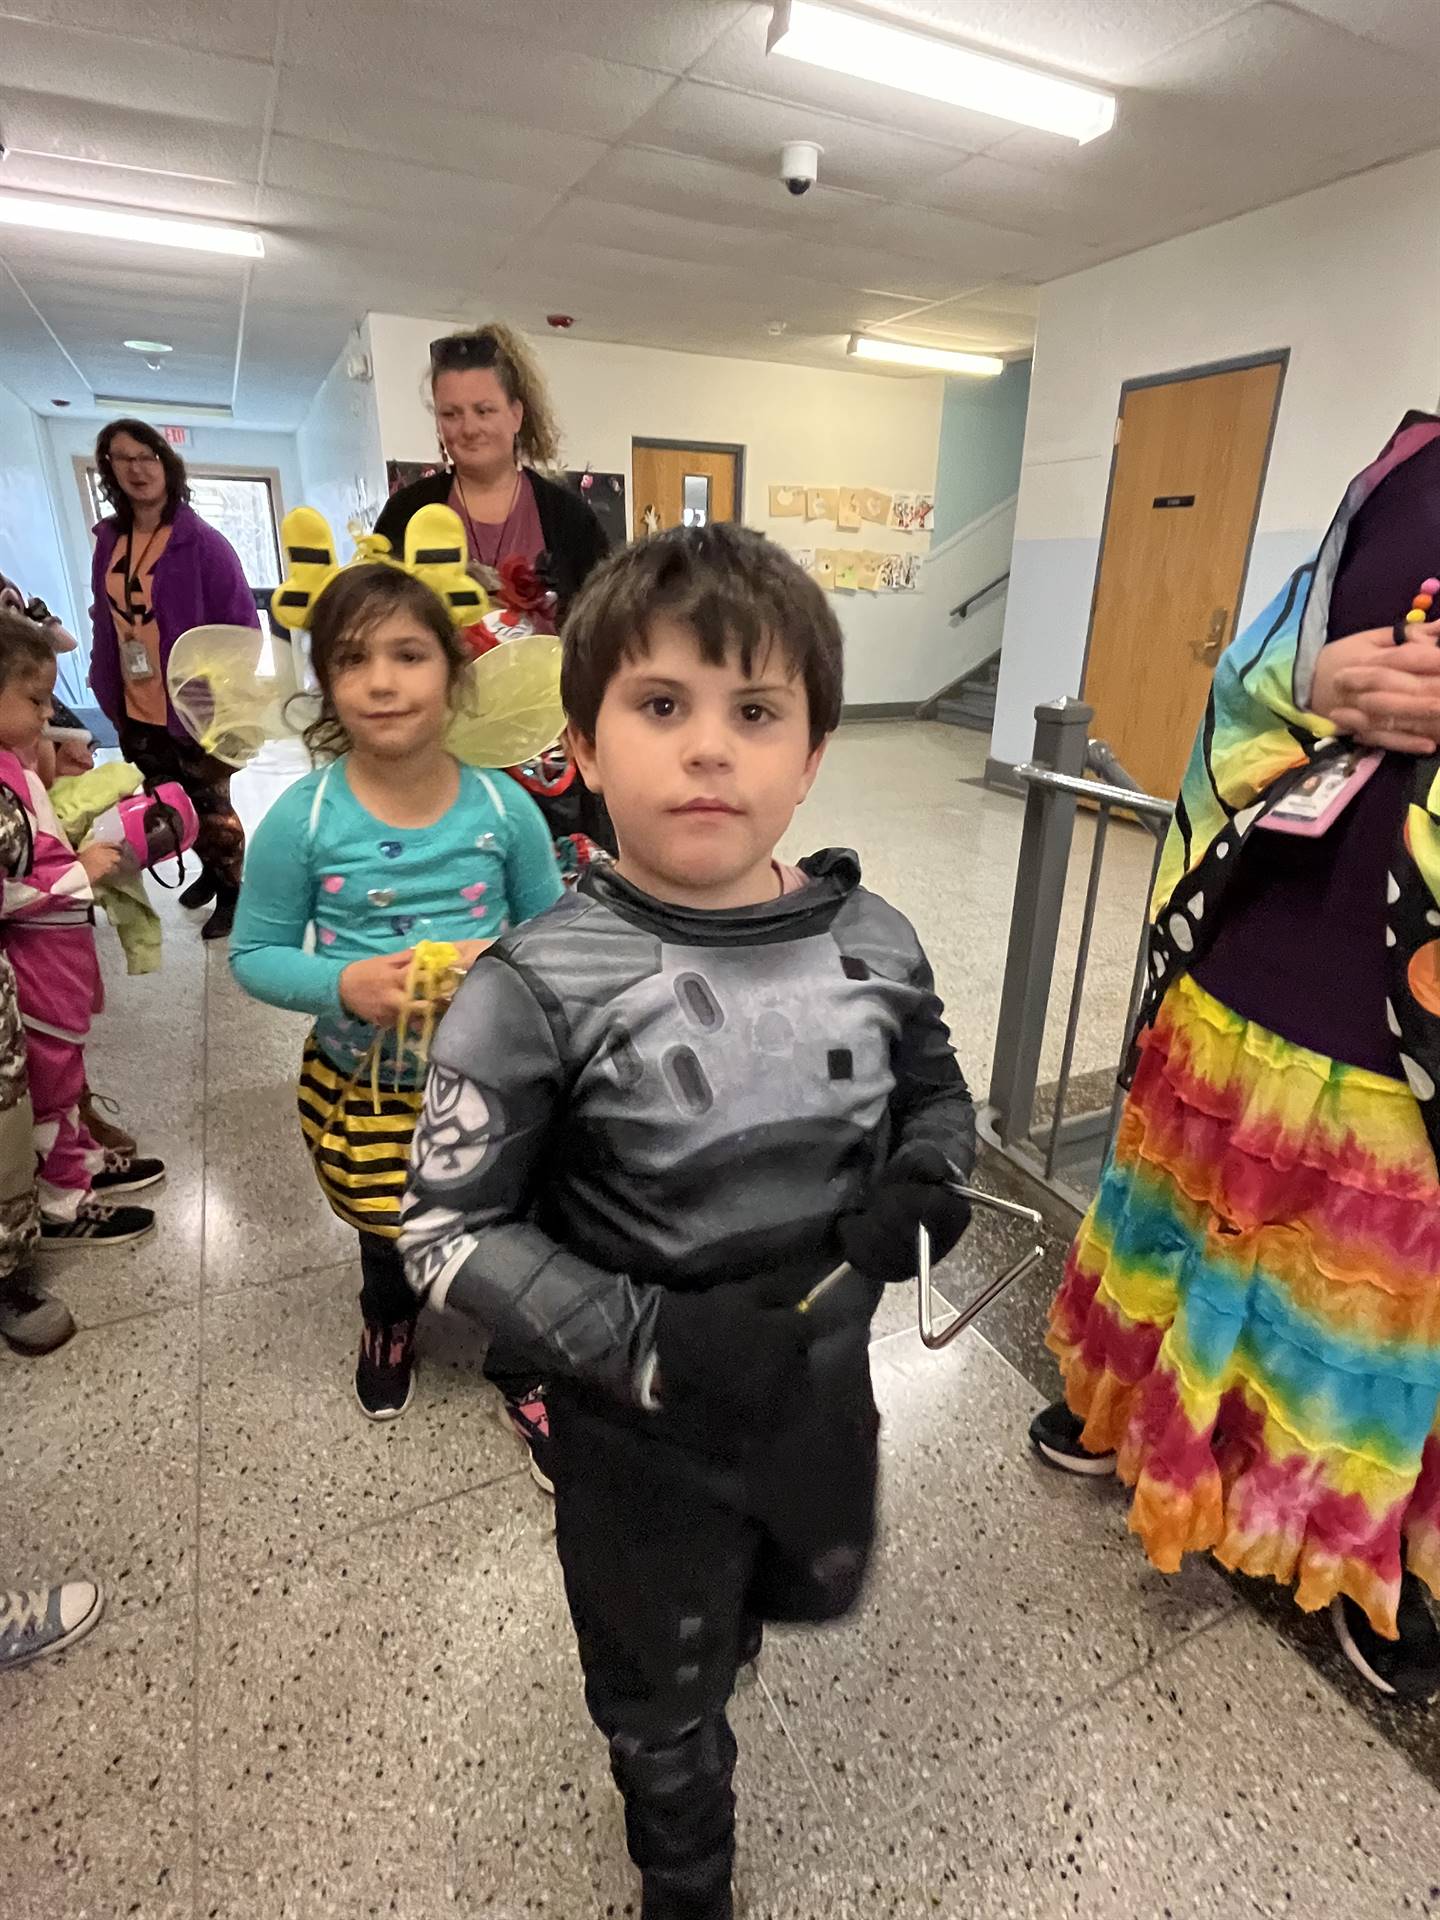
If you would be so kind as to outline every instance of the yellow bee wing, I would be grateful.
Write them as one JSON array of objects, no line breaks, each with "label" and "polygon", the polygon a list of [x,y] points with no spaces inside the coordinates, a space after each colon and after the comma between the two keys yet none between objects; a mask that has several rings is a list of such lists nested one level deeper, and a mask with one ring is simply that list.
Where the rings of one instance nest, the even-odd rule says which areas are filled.
[{"label": "yellow bee wing", "polygon": [[466,669],[456,700],[456,711],[446,737],[449,749],[469,765],[492,768],[519,765],[537,756],[557,741],[565,725],[560,696],[561,643],[554,636],[533,634],[492,649]]},{"label": "yellow bee wing", "polygon": [[271,611],[276,622],[290,630],[307,627],[315,603],[338,571],[335,541],[328,524],[317,509],[301,506],[287,513],[281,525],[282,542],[289,572],[272,597]]},{"label": "yellow bee wing", "polygon": [[167,664],[167,684],[173,709],[203,750],[234,768],[245,766],[268,740],[292,737],[314,714],[298,712],[296,665],[290,643],[245,626],[212,625],[191,629],[177,638]]},{"label": "yellow bee wing", "polygon": [[490,610],[489,597],[466,570],[468,551],[464,529],[458,515],[443,503],[433,503],[420,508],[411,518],[405,530],[404,568],[425,583],[445,602],[457,627],[475,624]]}]

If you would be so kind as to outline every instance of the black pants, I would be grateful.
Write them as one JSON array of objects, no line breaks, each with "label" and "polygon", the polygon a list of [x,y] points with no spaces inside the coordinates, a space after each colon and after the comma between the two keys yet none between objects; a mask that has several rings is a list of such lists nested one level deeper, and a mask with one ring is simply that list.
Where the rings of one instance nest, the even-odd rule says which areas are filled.
[{"label": "black pants", "polygon": [[557,1542],[593,1720],[609,1742],[613,1776],[624,1799],[629,1852],[643,1880],[643,1920],[731,1920],[736,1742],[725,1714],[740,1662],[755,1652],[760,1622],[824,1622],[846,1613],[859,1597],[874,1532],[877,1423],[864,1352],[851,1356],[835,1395],[805,1405],[772,1443],[719,1460],[665,1437],[663,1415],[647,1424],[607,1413],[556,1382],[549,1394]]},{"label": "black pants", "polygon": [[[361,1231],[359,1235],[362,1281],[360,1296],[363,1317],[367,1324],[390,1326],[417,1318],[417,1299],[406,1278],[397,1242],[386,1237]],[[492,1348],[485,1360],[483,1374],[508,1400],[525,1401],[538,1389],[534,1371],[507,1365],[505,1355]]]}]

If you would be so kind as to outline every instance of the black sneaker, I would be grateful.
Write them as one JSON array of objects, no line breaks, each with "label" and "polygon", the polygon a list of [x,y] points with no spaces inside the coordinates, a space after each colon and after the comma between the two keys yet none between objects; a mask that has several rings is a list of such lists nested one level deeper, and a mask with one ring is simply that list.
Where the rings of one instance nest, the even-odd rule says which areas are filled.
[{"label": "black sneaker", "polygon": [[92,1177],[91,1192],[104,1195],[138,1191],[157,1185],[166,1178],[165,1164],[160,1159],[106,1150],[103,1170]]},{"label": "black sneaker", "polygon": [[1337,1596],[1331,1607],[1332,1624],[1342,1652],[1365,1680],[1381,1694],[1415,1704],[1429,1704],[1440,1691],[1440,1629],[1430,1608],[1425,1585],[1415,1574],[1403,1572],[1397,1614],[1398,1640],[1386,1639],[1375,1630],[1362,1608],[1346,1596]]},{"label": "black sneaker", "polygon": [[409,1408],[414,1392],[414,1357],[416,1320],[412,1319],[388,1324],[366,1322],[363,1329],[354,1383],[357,1402],[368,1419],[379,1422],[397,1418]]},{"label": "black sneaker", "polygon": [[203,866],[199,877],[183,890],[178,897],[180,907],[189,910],[196,910],[210,904],[216,896],[217,882],[213,873]]},{"label": "black sneaker", "polygon": [[227,939],[232,931],[234,915],[238,901],[238,889],[232,885],[219,885],[217,889],[213,911],[201,927],[201,939],[207,941]]},{"label": "black sneaker", "polygon": [[542,1388],[537,1387],[522,1400],[503,1399],[500,1416],[502,1422],[526,1448],[531,1476],[543,1493],[554,1497],[554,1484],[548,1470],[550,1438],[547,1410]]},{"label": "black sneaker", "polygon": [[1029,1429],[1030,1440],[1036,1452],[1046,1464],[1077,1475],[1099,1477],[1111,1475],[1117,1470],[1115,1452],[1100,1454],[1089,1452],[1080,1442],[1084,1424],[1062,1399],[1043,1409],[1033,1419]]},{"label": "black sneaker", "polygon": [[141,1240],[154,1229],[154,1214],[147,1209],[129,1206],[113,1206],[90,1193],[82,1200],[75,1216],[70,1220],[41,1219],[41,1249],[56,1251],[86,1245],[115,1247]]}]

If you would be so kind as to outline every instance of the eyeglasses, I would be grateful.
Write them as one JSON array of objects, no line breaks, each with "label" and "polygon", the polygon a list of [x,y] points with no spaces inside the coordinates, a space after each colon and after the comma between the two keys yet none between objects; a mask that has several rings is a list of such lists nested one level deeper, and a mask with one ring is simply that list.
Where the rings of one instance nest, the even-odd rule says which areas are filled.
[{"label": "eyeglasses", "polygon": [[110,458],[112,466],[127,466],[145,468],[161,465],[159,456],[152,452],[127,455],[111,453]]},{"label": "eyeglasses", "polygon": [[470,332],[439,337],[430,343],[431,373],[471,368],[488,369],[495,367],[498,356],[498,344],[492,335],[484,332]]}]

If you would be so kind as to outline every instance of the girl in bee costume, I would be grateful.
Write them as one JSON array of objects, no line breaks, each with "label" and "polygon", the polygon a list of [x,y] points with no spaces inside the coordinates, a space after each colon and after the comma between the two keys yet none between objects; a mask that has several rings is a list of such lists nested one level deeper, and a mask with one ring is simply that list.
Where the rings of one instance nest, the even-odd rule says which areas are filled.
[{"label": "girl in bee costume", "polygon": [[[323,1192],[334,1211],[360,1234],[363,1326],[354,1387],[363,1413],[378,1421],[402,1414],[412,1397],[416,1308],[396,1250],[398,1210],[424,1074],[423,1048],[399,1030],[414,950],[421,941],[451,943],[463,971],[497,934],[550,906],[562,892],[548,831],[536,805],[517,785],[470,763],[496,754],[526,758],[560,731],[558,692],[528,735],[505,732],[505,714],[477,713],[482,672],[456,630],[484,611],[483,596],[459,565],[464,542],[454,515],[437,506],[411,520],[403,558],[368,539],[357,562],[338,569],[328,527],[309,509],[288,516],[283,531],[291,571],[272,607],[283,626],[309,626],[320,711],[305,735],[318,766],[277,801],[252,839],[230,952],[239,985],[260,1000],[315,1016],[304,1050],[299,1091],[300,1121]],[[177,710],[206,716],[207,737],[222,747],[238,735],[228,684],[218,665],[206,677],[181,653],[191,680],[174,688]],[[510,1379],[497,1358],[486,1372],[518,1407],[533,1399],[531,1379]],[[523,668],[524,654],[499,649],[510,675]],[[209,697],[192,698],[197,677]]]}]

